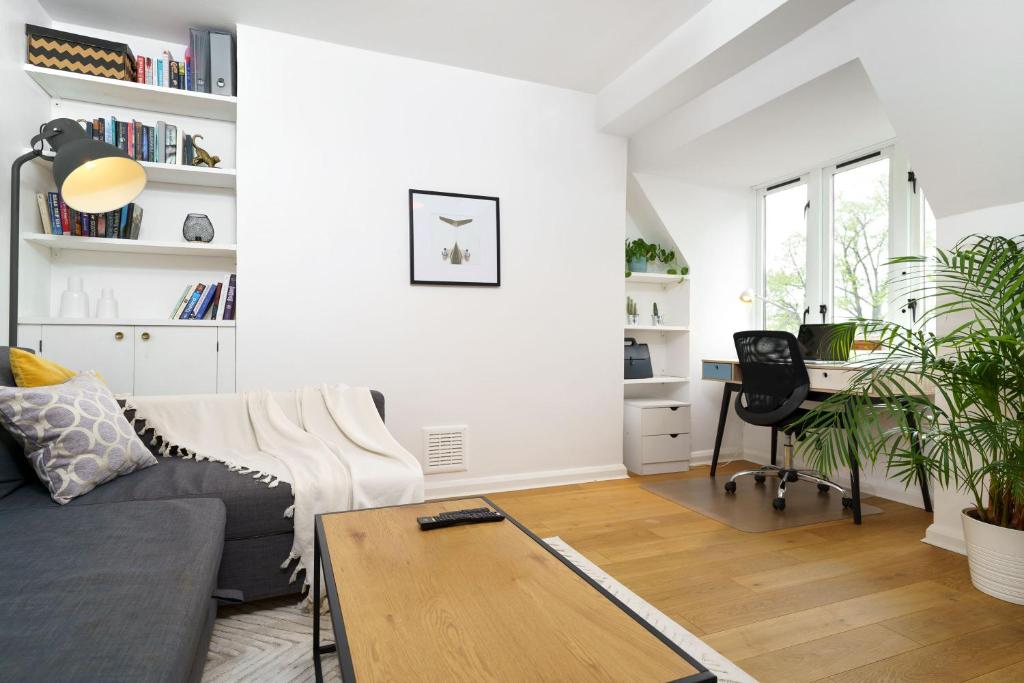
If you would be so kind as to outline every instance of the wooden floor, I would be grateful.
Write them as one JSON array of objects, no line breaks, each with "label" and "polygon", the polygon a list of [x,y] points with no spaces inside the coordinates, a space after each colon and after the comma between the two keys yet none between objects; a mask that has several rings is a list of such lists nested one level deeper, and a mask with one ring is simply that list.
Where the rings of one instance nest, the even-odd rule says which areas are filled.
[{"label": "wooden floor", "polygon": [[[497,494],[489,497],[542,537],[558,535],[600,567],[763,682],[831,681],[837,683],[884,681],[1010,683],[1024,681],[1024,608],[990,598],[972,588],[965,557],[920,542],[932,516],[921,510],[879,498],[865,499],[884,509],[884,514],[865,517],[862,527],[843,521],[755,534],[738,531],[640,489],[642,483],[669,478],[709,475],[705,466],[687,473]],[[719,469],[729,473],[745,463],[737,463]]]}]

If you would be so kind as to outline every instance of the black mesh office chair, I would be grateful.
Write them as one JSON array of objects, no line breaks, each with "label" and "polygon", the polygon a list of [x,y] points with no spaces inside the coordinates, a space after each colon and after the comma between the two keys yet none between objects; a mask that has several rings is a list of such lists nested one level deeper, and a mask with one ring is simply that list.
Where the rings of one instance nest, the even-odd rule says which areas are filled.
[{"label": "black mesh office chair", "polygon": [[808,397],[810,381],[796,337],[790,333],[779,331],[745,331],[734,333],[734,340],[742,375],[742,387],[735,403],[736,413],[745,421],[754,425],[770,427],[785,434],[784,466],[766,465],[755,470],[743,471],[732,476],[725,486],[727,493],[736,493],[736,479],[746,476],[753,476],[758,484],[763,484],[768,474],[774,473],[779,477],[778,492],[772,504],[777,511],[785,509],[786,484],[800,480],[815,483],[823,494],[833,488],[842,494],[844,507],[850,507],[854,502],[844,489],[814,470],[796,469],[793,464],[793,438],[798,429],[793,423],[800,417],[808,412],[800,407]]}]

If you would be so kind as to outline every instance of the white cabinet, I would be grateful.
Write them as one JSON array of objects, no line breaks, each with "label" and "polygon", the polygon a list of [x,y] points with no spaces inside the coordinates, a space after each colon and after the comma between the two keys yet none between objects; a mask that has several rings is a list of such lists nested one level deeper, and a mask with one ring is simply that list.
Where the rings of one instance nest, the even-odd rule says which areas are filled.
[{"label": "white cabinet", "polygon": [[139,326],[134,329],[135,368],[133,393],[137,395],[186,394],[208,394],[217,392],[217,329],[212,327]]},{"label": "white cabinet", "polygon": [[629,399],[625,401],[624,418],[624,461],[628,470],[636,474],[653,474],[688,470],[691,454],[690,425],[690,404],[672,399]]},{"label": "white cabinet", "polygon": [[233,393],[235,385],[235,329],[228,327],[163,325],[49,324],[19,325],[19,341],[22,346],[34,349],[46,358],[74,370],[97,370],[115,394],[147,395]]},{"label": "white cabinet", "polygon": [[96,370],[115,394],[133,393],[134,355],[131,326],[85,325],[71,325],[61,326],[41,325],[41,348],[40,353],[43,357],[76,371]]}]

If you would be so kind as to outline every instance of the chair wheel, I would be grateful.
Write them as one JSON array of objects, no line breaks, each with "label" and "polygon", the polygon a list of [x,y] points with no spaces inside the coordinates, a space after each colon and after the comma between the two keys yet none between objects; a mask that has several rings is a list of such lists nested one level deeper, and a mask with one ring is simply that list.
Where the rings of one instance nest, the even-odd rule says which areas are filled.
[{"label": "chair wheel", "polygon": [[842,504],[844,509],[852,508],[853,504],[853,499],[849,497],[844,497],[842,500]]},{"label": "chair wheel", "polygon": [[762,484],[766,481],[766,476],[762,474],[758,474],[754,476],[755,483]]},{"label": "chair wheel", "polygon": [[830,489],[830,488],[832,488],[825,484],[820,484],[820,482],[817,486],[818,490],[823,493],[827,493]]},{"label": "chair wheel", "polygon": [[736,484],[733,480],[728,482],[726,482],[724,488],[727,493],[735,493],[736,489]]},{"label": "chair wheel", "polygon": [[784,498],[779,497],[774,499],[772,503],[773,508],[780,511],[785,509],[786,503]]}]

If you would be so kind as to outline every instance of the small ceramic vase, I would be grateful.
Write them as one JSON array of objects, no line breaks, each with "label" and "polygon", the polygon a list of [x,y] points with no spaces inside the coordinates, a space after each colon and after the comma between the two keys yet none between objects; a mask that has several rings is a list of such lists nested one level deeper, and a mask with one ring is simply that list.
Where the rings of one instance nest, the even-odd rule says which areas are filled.
[{"label": "small ceramic vase", "polygon": [[199,213],[189,213],[186,218],[183,224],[183,236],[186,241],[207,243],[211,242],[214,237],[214,229],[211,220],[207,215]]},{"label": "small ceramic vase", "polygon": [[84,291],[82,278],[79,276],[70,276],[68,279],[68,288],[61,296],[60,315],[61,318],[87,318],[89,315],[89,307],[88,296]]},{"label": "small ceramic vase", "polygon": [[110,288],[104,288],[100,298],[97,303],[96,314],[95,318],[102,319],[116,319],[118,316],[118,304],[113,295],[113,290]]}]

